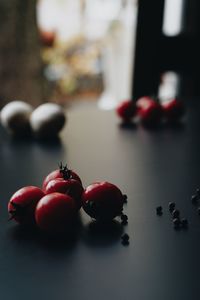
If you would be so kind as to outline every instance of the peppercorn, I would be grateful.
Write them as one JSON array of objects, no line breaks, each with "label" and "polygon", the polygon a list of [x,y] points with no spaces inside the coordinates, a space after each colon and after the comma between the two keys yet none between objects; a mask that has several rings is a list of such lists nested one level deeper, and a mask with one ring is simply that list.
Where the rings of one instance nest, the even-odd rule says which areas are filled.
[{"label": "peppercorn", "polygon": [[122,213],[121,216],[121,220],[123,225],[124,225],[128,223],[128,216]]},{"label": "peppercorn", "polygon": [[191,202],[194,204],[196,204],[198,199],[197,195],[192,195],[191,198]]},{"label": "peppercorn", "polygon": [[197,208],[198,215],[200,215],[200,207]]},{"label": "peppercorn", "polygon": [[163,214],[162,207],[163,206],[158,206],[157,208],[156,206],[156,211],[157,215],[162,215]]},{"label": "peppercorn", "polygon": [[196,194],[199,198],[200,196],[200,188],[197,188],[196,190]]},{"label": "peppercorn", "polygon": [[129,235],[126,233],[121,236],[122,244],[124,245],[128,245],[129,243]]},{"label": "peppercorn", "polygon": [[123,195],[123,203],[126,204],[128,202],[127,197],[128,199],[127,195]]},{"label": "peppercorn", "polygon": [[173,209],[172,215],[173,219],[179,218],[180,214],[180,211],[176,209],[174,211]]},{"label": "peppercorn", "polygon": [[183,228],[187,228],[188,226],[188,220],[185,218],[184,218],[181,220],[181,224]]},{"label": "peppercorn", "polygon": [[173,221],[174,228],[177,229],[180,227],[180,219],[178,218],[174,218]]},{"label": "peppercorn", "polygon": [[175,203],[173,202],[169,202],[168,207],[169,207],[169,211],[172,212],[173,212],[173,211],[175,208]]}]

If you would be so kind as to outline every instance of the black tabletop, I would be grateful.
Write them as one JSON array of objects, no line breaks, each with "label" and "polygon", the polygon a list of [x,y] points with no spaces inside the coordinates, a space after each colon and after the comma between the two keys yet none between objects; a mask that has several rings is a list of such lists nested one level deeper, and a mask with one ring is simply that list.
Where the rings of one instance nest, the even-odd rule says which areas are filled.
[{"label": "black tabletop", "polygon": [[[19,299],[52,299],[59,300],[66,299],[127,300],[131,299],[142,300],[178,300],[199,299],[200,287],[200,217],[197,212],[197,206],[191,204],[190,198],[200,184],[200,123],[198,102],[189,106],[184,125],[172,127],[166,126],[148,129],[139,125],[127,128],[122,127],[114,112],[101,111],[95,108],[73,109],[67,112],[68,121],[58,140],[46,143],[32,140],[13,140],[1,127],[0,132],[0,164],[1,168],[0,197],[0,298],[4,300]],[[8,200],[15,191],[26,185],[41,185],[43,178],[51,171],[55,169],[60,161],[65,162],[80,175],[85,186],[96,180],[106,180],[118,185],[121,190],[128,195],[128,203],[125,210],[129,217],[128,225],[122,226],[118,223],[114,223],[105,228],[95,227],[90,218],[81,210],[80,223],[75,230],[72,238],[52,239],[37,232],[25,230],[13,222],[8,222],[7,207]],[[190,223],[188,229],[174,230],[168,207],[169,201],[174,201],[181,213],[181,217],[186,217]],[[127,232],[130,237],[130,246],[122,246],[120,238],[123,232]],[[163,208],[163,216],[157,216],[154,209],[160,204]]]}]

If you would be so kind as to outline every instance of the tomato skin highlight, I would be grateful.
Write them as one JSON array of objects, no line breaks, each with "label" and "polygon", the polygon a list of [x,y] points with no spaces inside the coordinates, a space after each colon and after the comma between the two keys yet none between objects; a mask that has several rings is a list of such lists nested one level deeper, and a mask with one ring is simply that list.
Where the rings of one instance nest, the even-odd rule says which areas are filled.
[{"label": "tomato skin highlight", "polygon": [[117,115],[125,122],[130,122],[132,120],[136,113],[136,107],[135,103],[131,100],[124,100],[117,106],[116,111]]},{"label": "tomato skin highlight", "polygon": [[185,108],[183,102],[180,101],[175,98],[162,104],[164,116],[168,122],[175,122],[180,120],[183,116],[185,112]]},{"label": "tomato skin highlight", "polygon": [[75,203],[78,211],[81,208],[82,204],[82,199],[81,197],[84,190],[82,186],[78,180],[72,179],[65,180],[61,178],[57,178],[48,182],[45,189],[45,193],[48,194],[55,192],[60,192],[58,193],[66,194],[72,197],[75,201]]},{"label": "tomato skin highlight", "polygon": [[50,194],[45,195],[38,203],[35,212],[35,217],[37,226],[44,231],[51,233],[59,233],[69,229],[70,224],[74,219],[77,211],[75,203],[73,198],[68,195],[63,194],[55,192]]},{"label": "tomato skin highlight", "polygon": [[143,124],[148,125],[153,125],[158,124],[161,120],[163,114],[163,110],[161,105],[155,101],[150,97],[146,96],[142,97],[137,100],[137,106],[138,110],[137,112]]},{"label": "tomato skin highlight", "polygon": [[11,198],[8,203],[8,212],[10,216],[10,219],[14,219],[17,222],[21,224],[27,224],[31,225],[35,224],[35,209],[40,199],[45,195],[43,191],[39,188],[35,186],[27,186],[22,188],[15,192]]},{"label": "tomato skin highlight", "polygon": [[[43,182],[42,188],[45,193],[46,193],[46,187],[49,182],[54,179],[60,178],[63,179],[63,174],[60,169],[58,169],[51,172],[51,173],[46,176]],[[71,177],[70,178],[74,179],[80,182],[81,186],[82,184],[82,182],[80,178],[77,173],[73,172],[75,171],[70,170]]]},{"label": "tomato skin highlight", "polygon": [[100,221],[109,221],[115,218],[116,216],[121,215],[123,208],[124,200],[124,196],[118,187],[111,183],[107,182],[95,182],[87,187],[84,192],[82,196],[83,208],[86,213],[91,217]]}]

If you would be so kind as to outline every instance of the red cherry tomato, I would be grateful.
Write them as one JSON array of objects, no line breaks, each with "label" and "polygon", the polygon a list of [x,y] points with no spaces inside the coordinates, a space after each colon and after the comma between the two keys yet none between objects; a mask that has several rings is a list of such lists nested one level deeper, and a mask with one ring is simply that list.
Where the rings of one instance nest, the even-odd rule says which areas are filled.
[{"label": "red cherry tomato", "polygon": [[113,184],[108,182],[97,182],[88,186],[84,192],[82,196],[83,208],[88,215],[98,220],[102,221],[107,221],[111,220],[122,213],[123,207],[126,197],[127,196],[123,195],[119,188]]},{"label": "red cherry tomato", "polygon": [[117,106],[116,111],[117,115],[124,121],[126,122],[130,122],[132,120],[136,113],[136,106],[134,102],[130,100],[126,100],[122,102]]},{"label": "red cherry tomato", "polygon": [[53,47],[53,46],[55,42],[56,37],[56,33],[53,31],[48,31],[40,30],[39,35],[40,33],[40,39],[42,44],[47,47]]},{"label": "red cherry tomato", "polygon": [[167,121],[171,122],[175,122],[180,120],[183,116],[185,112],[185,108],[183,102],[180,101],[176,99],[173,99],[169,101],[162,104],[164,116],[165,117]]},{"label": "red cherry tomato", "polygon": [[44,196],[38,203],[36,208],[35,213],[36,224],[43,230],[52,233],[62,232],[69,229],[70,224],[76,215],[77,209],[73,198],[68,195],[63,194],[55,192]]},{"label": "red cherry tomato", "polygon": [[43,182],[42,188],[45,193],[46,191],[46,187],[49,182],[54,179],[61,178],[66,180],[70,179],[74,179],[80,182],[81,186],[82,184],[82,182],[79,176],[73,171],[67,168],[67,164],[66,166],[61,165],[63,164],[61,162],[60,167],[60,168],[51,172],[49,175],[47,175]]},{"label": "red cherry tomato", "polygon": [[162,115],[162,109],[161,105],[148,96],[146,96],[139,98],[137,101],[138,114],[143,124],[144,123],[146,125],[153,125],[157,124],[161,121]]},{"label": "red cherry tomato", "polygon": [[35,222],[35,216],[34,218],[35,209],[39,200],[44,196],[44,192],[39,188],[34,186],[28,186],[22,188],[13,194],[8,204],[8,210],[10,217],[10,219],[13,219],[22,224],[34,224]]},{"label": "red cherry tomato", "polygon": [[55,192],[57,192],[69,195],[74,199],[78,210],[79,209],[80,209],[82,205],[82,201],[81,197],[84,190],[82,186],[78,180],[72,179],[65,180],[61,178],[57,178],[48,182],[48,183],[45,188],[45,193],[48,194]]}]

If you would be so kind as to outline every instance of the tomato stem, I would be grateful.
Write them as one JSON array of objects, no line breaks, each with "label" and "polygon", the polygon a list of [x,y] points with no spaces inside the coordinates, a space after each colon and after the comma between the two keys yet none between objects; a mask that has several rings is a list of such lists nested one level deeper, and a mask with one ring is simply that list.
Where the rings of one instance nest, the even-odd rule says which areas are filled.
[{"label": "tomato stem", "polygon": [[66,163],[65,167],[62,163],[62,161],[59,165],[60,172],[62,175],[64,180],[67,180],[71,178],[72,177],[71,172],[70,168],[69,170]]}]

